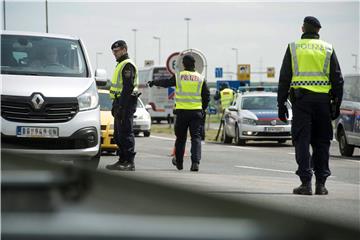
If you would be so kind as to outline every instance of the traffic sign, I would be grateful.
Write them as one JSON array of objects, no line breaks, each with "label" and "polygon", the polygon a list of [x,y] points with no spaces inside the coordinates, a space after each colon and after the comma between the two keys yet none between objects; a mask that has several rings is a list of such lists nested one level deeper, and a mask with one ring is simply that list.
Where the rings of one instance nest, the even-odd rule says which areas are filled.
[{"label": "traffic sign", "polygon": [[215,70],[215,78],[222,78],[223,76],[223,68],[219,67],[216,67]]},{"label": "traffic sign", "polygon": [[176,72],[175,68],[176,64],[176,61],[180,53],[181,52],[174,52],[176,53],[172,53],[168,58],[166,62],[166,67],[169,72],[173,74],[177,73]]},{"label": "traffic sign", "polygon": [[268,67],[267,70],[267,77],[270,78],[274,78],[275,76],[275,68],[273,67]]},{"label": "traffic sign", "polygon": [[239,64],[237,67],[237,76],[238,80],[243,81],[250,80],[250,72],[251,74],[250,68],[250,64]]}]

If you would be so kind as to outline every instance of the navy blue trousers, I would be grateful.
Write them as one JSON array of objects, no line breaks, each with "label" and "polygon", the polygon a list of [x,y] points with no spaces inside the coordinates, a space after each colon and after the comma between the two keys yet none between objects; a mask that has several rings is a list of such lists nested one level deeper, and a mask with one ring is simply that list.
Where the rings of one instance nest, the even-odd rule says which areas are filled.
[{"label": "navy blue trousers", "polygon": [[[330,143],[333,137],[333,132],[330,114],[330,105],[327,95],[315,95],[308,94],[297,100],[293,105],[292,112],[293,110],[292,136],[295,146],[296,161],[298,165],[296,173],[300,178],[302,182],[310,182],[314,171],[317,182],[321,182],[325,183],[327,177],[331,175],[329,167],[329,153]],[[310,154],[310,145],[312,149],[312,154]]]}]

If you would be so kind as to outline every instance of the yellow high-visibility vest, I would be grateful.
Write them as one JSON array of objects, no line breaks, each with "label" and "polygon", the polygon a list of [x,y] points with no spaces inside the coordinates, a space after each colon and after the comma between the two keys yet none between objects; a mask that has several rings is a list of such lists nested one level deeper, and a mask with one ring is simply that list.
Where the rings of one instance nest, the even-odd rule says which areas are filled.
[{"label": "yellow high-visibility vest", "polygon": [[329,80],[330,66],[330,60],[333,49],[332,45],[324,41],[317,39],[302,39],[295,42],[289,44],[291,54],[292,62],[292,72],[293,74],[291,82],[291,87],[295,89],[302,88],[318,93],[328,93],[331,88],[331,84]]},{"label": "yellow high-visibility vest", "polygon": [[118,63],[115,69],[112,79],[112,81],[110,89],[110,97],[111,99],[115,99],[115,96],[120,97],[123,87],[123,80],[122,73],[123,69],[127,63],[129,63],[133,65],[135,69],[134,87],[133,92],[138,91],[139,80],[138,77],[138,70],[136,66],[131,59],[127,59],[123,61],[119,63]]},{"label": "yellow high-visibility vest", "polygon": [[229,88],[227,88],[223,89],[220,93],[221,105],[222,109],[225,109],[230,106],[234,98],[234,94],[233,90]]},{"label": "yellow high-visibility vest", "polygon": [[204,81],[204,77],[200,74],[196,72],[186,71],[182,71],[176,75],[176,95],[175,99],[176,105],[176,109],[193,110],[202,110],[202,103],[201,92]]}]

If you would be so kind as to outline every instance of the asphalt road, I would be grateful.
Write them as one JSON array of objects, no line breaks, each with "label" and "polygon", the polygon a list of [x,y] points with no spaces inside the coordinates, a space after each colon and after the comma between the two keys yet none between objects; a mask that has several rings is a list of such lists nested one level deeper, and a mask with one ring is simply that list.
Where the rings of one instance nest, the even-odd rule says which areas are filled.
[{"label": "asphalt road", "polygon": [[[191,188],[211,194],[238,199],[244,199],[288,211],[308,215],[317,218],[323,218],[342,224],[351,224],[360,227],[360,152],[357,148],[353,158],[342,158],[339,153],[337,142],[332,142],[331,151],[330,167],[332,171],[332,175],[328,180],[326,185],[329,191],[329,196],[300,196],[292,194],[292,189],[300,184],[298,177],[294,173],[296,166],[294,149],[289,143],[280,145],[275,143],[251,143],[245,146],[228,145],[209,143],[202,145],[203,154],[200,166],[200,171],[196,173],[190,171],[190,142],[187,143],[186,155],[184,163],[184,170],[178,172],[170,161],[170,156],[174,143],[174,136],[164,136],[136,137],[136,172],[128,172],[111,171],[112,174],[124,174],[185,188]],[[110,171],[105,169],[105,165],[116,161],[116,156],[110,154],[101,156],[100,171]]]}]

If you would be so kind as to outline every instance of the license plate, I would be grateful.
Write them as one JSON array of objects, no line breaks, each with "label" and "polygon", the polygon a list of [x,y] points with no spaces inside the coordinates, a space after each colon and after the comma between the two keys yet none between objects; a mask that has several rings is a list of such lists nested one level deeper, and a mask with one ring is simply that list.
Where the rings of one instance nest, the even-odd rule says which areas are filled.
[{"label": "license plate", "polygon": [[29,127],[17,126],[16,133],[18,138],[19,137],[39,138],[58,138],[58,128],[54,127]]},{"label": "license plate", "polygon": [[265,127],[265,131],[268,132],[283,132],[285,129],[282,127]]}]

